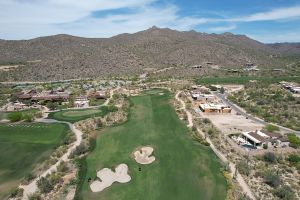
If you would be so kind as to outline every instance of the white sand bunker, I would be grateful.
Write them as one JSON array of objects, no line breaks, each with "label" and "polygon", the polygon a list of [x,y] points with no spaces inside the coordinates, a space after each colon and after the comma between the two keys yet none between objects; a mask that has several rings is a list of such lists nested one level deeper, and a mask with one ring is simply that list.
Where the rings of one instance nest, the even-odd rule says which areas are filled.
[{"label": "white sand bunker", "polygon": [[111,186],[114,182],[125,183],[129,182],[131,179],[131,178],[128,174],[128,166],[125,164],[120,164],[115,168],[115,172],[108,168],[105,168],[97,172],[97,176],[100,180],[93,181],[90,187],[93,193],[94,192],[100,192],[106,188]]},{"label": "white sand bunker", "polygon": [[150,155],[152,154],[154,149],[152,147],[146,146],[148,147],[141,147],[137,149],[134,153],[134,157],[136,161],[137,162],[141,164],[150,164],[155,161],[155,157]]}]

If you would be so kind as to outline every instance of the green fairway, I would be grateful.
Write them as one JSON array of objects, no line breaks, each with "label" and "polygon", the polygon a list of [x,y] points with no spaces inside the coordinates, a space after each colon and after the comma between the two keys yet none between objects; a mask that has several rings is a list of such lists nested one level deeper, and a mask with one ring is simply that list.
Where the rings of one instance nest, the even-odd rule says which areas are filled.
[{"label": "green fairway", "polygon": [[47,118],[57,119],[55,120],[65,121],[73,123],[78,121],[90,118],[99,116],[103,116],[112,110],[113,108],[105,106],[103,106],[98,108],[82,109],[70,110],[66,110],[55,112],[49,113],[49,117]]},{"label": "green fairway", "polygon": [[30,173],[37,165],[39,163],[48,158],[51,153],[57,146],[61,144],[68,131],[67,125],[61,124],[27,123],[25,124],[0,124],[0,195],[0,199],[4,199],[10,192],[10,190],[18,185],[23,177]]},{"label": "green fairway", "polygon": [[[83,185],[81,185],[81,191],[78,196],[82,199],[87,200],[133,200],[137,199],[150,200],[186,199],[191,200],[196,199],[211,200],[209,199],[221,200],[226,198],[226,181],[220,170],[221,165],[211,149],[199,144],[190,137],[187,127],[178,118],[173,108],[169,103],[171,97],[168,91],[157,91],[155,92],[149,91],[141,96],[129,98],[132,104],[130,109],[129,120],[122,125],[111,127],[98,133],[96,148],[90,153],[86,159],[87,169]],[[96,171],[105,167],[112,168],[123,162],[129,166],[129,174],[133,180],[126,184],[115,183],[110,187],[99,193],[92,193],[89,187],[88,178],[96,178]],[[150,144],[154,149],[155,162],[149,165],[138,165],[132,157],[133,150],[140,146],[145,146]]]},{"label": "green fairway", "polygon": [[278,77],[270,76],[266,77],[266,76],[228,76],[226,77],[210,77],[198,78],[194,81],[198,84],[245,84],[249,82],[251,80],[256,80],[265,83],[276,83],[282,81],[291,81],[300,82],[300,77],[298,76],[276,76]]}]

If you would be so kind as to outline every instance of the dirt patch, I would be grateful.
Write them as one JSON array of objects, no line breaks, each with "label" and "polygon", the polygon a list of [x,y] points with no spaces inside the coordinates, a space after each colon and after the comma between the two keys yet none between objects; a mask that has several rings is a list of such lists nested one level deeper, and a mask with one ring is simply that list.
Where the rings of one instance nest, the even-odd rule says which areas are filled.
[{"label": "dirt patch", "polygon": [[263,128],[263,125],[261,124],[246,118],[246,117],[242,115],[238,115],[234,110],[232,113],[228,114],[203,114],[204,117],[209,118],[218,129],[222,130],[222,132],[226,134],[226,135],[243,131],[248,131],[259,130]]},{"label": "dirt patch", "polygon": [[22,65],[3,65],[1,66],[0,67],[0,71],[10,71],[14,70]]}]

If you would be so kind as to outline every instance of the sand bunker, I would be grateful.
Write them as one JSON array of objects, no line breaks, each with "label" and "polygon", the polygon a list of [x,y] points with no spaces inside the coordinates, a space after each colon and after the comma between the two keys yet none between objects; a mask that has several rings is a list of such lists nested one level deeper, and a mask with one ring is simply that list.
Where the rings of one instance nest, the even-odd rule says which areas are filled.
[{"label": "sand bunker", "polygon": [[154,149],[151,147],[140,147],[142,148],[138,148],[134,153],[134,157],[136,161],[137,162],[141,164],[150,164],[155,161],[155,157],[150,155],[152,154]]},{"label": "sand bunker", "polygon": [[115,168],[115,172],[108,168],[105,168],[97,172],[97,176],[100,180],[93,181],[90,187],[93,193],[94,192],[100,192],[106,188],[111,186],[114,182],[125,183],[129,182],[131,179],[131,178],[128,174],[128,166],[125,164],[120,164]]}]

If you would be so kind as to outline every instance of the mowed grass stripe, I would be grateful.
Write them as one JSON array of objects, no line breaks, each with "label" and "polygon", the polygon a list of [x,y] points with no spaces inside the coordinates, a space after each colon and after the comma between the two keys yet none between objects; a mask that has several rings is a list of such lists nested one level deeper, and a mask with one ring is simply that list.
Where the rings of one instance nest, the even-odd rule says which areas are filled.
[{"label": "mowed grass stripe", "polygon": [[102,106],[102,107],[86,109],[85,109],[65,110],[56,112],[50,112],[48,118],[53,119],[55,119],[61,121],[65,121],[69,122],[74,123],[81,120],[84,120],[89,118],[103,116],[112,111],[109,109],[113,109],[113,108],[106,106]]},{"label": "mowed grass stripe", "polygon": [[57,146],[59,146],[63,141],[69,130],[68,126],[64,124],[53,124],[45,125],[41,123],[32,123],[32,124],[4,125],[0,125],[0,195],[0,199],[5,199],[9,194],[11,189],[17,186],[24,177],[35,169],[37,165],[47,159]]},{"label": "mowed grass stripe", "polygon": [[[131,97],[132,106],[130,110],[129,120],[125,123],[121,125],[109,128],[99,133],[95,150],[87,157],[87,172],[81,194],[82,199],[92,200],[96,199],[115,200],[147,199],[151,200],[156,199],[206,199],[204,200],[214,199],[218,200],[225,199],[226,193],[226,181],[220,170],[221,165],[216,157],[210,149],[201,145],[193,140],[189,135],[187,127],[179,120],[174,110],[169,104],[170,96],[169,92],[163,91],[166,95],[152,94],[147,94],[136,97]],[[111,187],[99,193],[91,193],[87,179],[96,177],[96,171],[105,167],[113,168],[120,163],[126,163],[129,167],[129,173],[132,179],[129,183],[123,184],[116,183]],[[143,166],[136,163],[132,157],[132,151],[139,146],[145,145],[150,145],[154,147],[154,154],[156,161],[149,165]],[[142,167],[142,171],[138,171],[140,166]]]},{"label": "mowed grass stripe", "polygon": [[42,123],[33,123],[29,124],[21,124],[13,125],[15,124],[7,125],[1,125],[0,128],[1,132],[0,137],[0,142],[24,143],[29,143],[50,144],[54,144],[58,142],[61,138],[61,131],[62,127],[66,127],[67,126],[62,124],[58,125],[45,125]]}]

